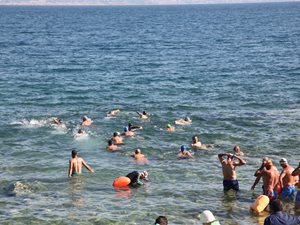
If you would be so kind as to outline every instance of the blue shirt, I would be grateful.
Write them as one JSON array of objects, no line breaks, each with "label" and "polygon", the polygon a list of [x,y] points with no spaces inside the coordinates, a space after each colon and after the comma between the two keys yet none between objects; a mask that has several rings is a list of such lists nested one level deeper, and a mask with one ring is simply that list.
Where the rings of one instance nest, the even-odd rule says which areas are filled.
[{"label": "blue shirt", "polygon": [[300,223],[300,217],[295,217],[291,215],[287,215],[283,214],[280,212],[275,212],[270,215],[270,216],[265,219],[264,224],[265,225],[292,225]]}]

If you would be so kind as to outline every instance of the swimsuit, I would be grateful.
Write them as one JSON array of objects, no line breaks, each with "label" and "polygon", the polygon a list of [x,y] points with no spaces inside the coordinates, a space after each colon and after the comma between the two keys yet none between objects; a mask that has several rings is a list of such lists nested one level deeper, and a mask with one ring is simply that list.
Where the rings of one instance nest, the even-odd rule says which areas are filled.
[{"label": "swimsuit", "polygon": [[82,173],[73,173],[71,174],[72,178],[74,176],[84,176],[84,174]]},{"label": "swimsuit", "polygon": [[296,199],[294,199],[298,202],[300,202],[300,191],[299,188],[297,192]]},{"label": "swimsuit", "polygon": [[139,180],[140,176],[140,173],[138,171],[134,171],[126,175],[126,177],[130,178],[131,182],[130,181],[129,185],[143,185],[143,183]]},{"label": "swimsuit", "polygon": [[239,191],[239,185],[237,179],[223,179],[223,184],[224,190],[227,190],[225,191],[232,189],[236,191]]},{"label": "swimsuit", "polygon": [[264,195],[268,196],[270,200],[270,202],[273,200],[277,199],[277,194],[278,194],[276,189],[275,191],[270,189],[270,187],[268,188],[266,189],[268,190],[264,189]]},{"label": "swimsuit", "polygon": [[290,186],[285,187],[284,185],[282,191],[280,195],[284,197],[287,197],[292,196],[293,198],[295,191],[295,186],[294,185]]}]

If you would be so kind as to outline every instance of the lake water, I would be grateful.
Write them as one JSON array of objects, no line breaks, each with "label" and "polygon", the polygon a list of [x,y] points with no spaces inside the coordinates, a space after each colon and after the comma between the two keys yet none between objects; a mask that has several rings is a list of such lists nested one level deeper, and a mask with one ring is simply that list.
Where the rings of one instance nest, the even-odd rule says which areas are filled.
[{"label": "lake water", "polygon": [[[262,224],[268,213],[258,215],[249,212],[249,207],[261,193],[260,182],[254,191],[249,190],[255,179],[253,175],[260,166],[262,157],[269,156],[280,171],[279,159],[283,157],[287,158],[291,166],[296,167],[300,160],[300,81],[300,3],[271,3],[265,4],[198,5],[176,6],[84,7],[0,6],[0,105],[1,123],[0,150],[1,161],[0,168],[0,224],[153,224],[156,217],[163,215],[167,217],[170,224],[201,224],[199,214],[206,209],[210,209],[222,224]],[[248,163],[236,169],[241,191],[237,194],[233,192],[223,194],[222,169],[216,154],[224,152],[233,152],[234,145],[239,145],[242,151],[251,156],[243,159]],[[116,189],[111,185],[117,177],[124,176],[134,170],[148,170],[150,182],[140,188]],[[127,138],[120,152],[114,153],[106,150],[107,140],[117,131],[122,132],[129,122],[144,128],[136,131],[137,138]],[[83,168],[84,177],[67,178],[72,149],[78,150],[79,154],[95,172],[91,173]],[[81,127],[80,123],[85,115],[95,121],[91,126],[82,128],[89,137],[76,139],[71,138]],[[214,144],[215,148],[195,152],[189,147],[195,134],[203,144]],[[191,118],[192,125],[176,125],[176,132],[166,132],[165,126],[187,116]],[[149,160],[147,163],[137,163],[128,154],[139,147]],[[181,145],[186,145],[196,159],[180,160],[177,155]],[[50,122],[35,123],[54,116],[64,120],[64,127],[59,127]],[[286,200],[284,213],[299,215],[293,208],[294,202]],[[135,111],[148,111],[149,119],[141,120]],[[115,117],[108,117],[107,112],[116,109],[121,110]]]}]

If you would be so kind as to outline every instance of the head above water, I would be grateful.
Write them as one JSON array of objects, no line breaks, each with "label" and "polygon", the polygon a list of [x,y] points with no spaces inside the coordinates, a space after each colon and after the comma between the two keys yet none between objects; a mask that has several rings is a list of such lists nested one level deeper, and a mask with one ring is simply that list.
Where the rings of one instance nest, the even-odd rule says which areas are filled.
[{"label": "head above water", "polygon": [[167,128],[170,128],[172,126],[169,124],[167,124]]},{"label": "head above water", "polygon": [[160,216],[156,219],[155,224],[158,225],[167,225],[168,223],[168,222],[167,218],[163,216]]},{"label": "head above water", "polygon": [[147,115],[147,112],[145,111],[143,111],[143,115]]},{"label": "head above water", "polygon": [[109,140],[108,143],[109,147],[111,145],[113,145],[113,141],[111,140]]},{"label": "head above water", "polygon": [[147,171],[143,171],[142,173],[141,171],[141,176],[144,176],[142,177],[147,178],[148,174],[148,172]]},{"label": "head above water", "polygon": [[184,145],[181,146],[181,151],[182,151],[186,150],[186,146]]},{"label": "head above water", "polygon": [[83,130],[81,129],[77,132],[80,134],[84,133],[83,132]]},{"label": "head above water", "polygon": [[61,119],[57,122],[62,123],[63,123],[63,121]]},{"label": "head above water", "polygon": [[266,163],[266,166],[272,166],[273,164],[271,160],[268,160],[264,163]]},{"label": "head above water", "polygon": [[124,127],[124,130],[125,132],[128,131],[128,127]]},{"label": "head above water", "polygon": [[72,157],[73,157],[77,156],[78,152],[75,150],[73,150],[72,153]]},{"label": "head above water", "polygon": [[89,118],[86,116],[85,116],[83,117],[83,121],[85,121]]},{"label": "head above water", "polygon": [[185,120],[186,121],[190,122],[191,121],[189,117],[186,117]]},{"label": "head above water", "polygon": [[281,165],[288,164],[287,159],[283,158],[279,161]]},{"label": "head above water", "polygon": [[141,150],[140,149],[136,149],[135,154],[140,154],[141,152]]},{"label": "head above water", "polygon": [[132,123],[129,123],[128,126],[129,128],[133,126]]},{"label": "head above water", "polygon": [[239,146],[235,146],[233,150],[236,152],[239,152],[240,150]]}]

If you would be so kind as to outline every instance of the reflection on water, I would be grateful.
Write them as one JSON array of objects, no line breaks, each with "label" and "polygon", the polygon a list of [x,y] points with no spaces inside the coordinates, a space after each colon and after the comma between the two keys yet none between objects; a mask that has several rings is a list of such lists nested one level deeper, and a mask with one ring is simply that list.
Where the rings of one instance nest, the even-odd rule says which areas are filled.
[{"label": "reflection on water", "polygon": [[115,198],[117,198],[121,201],[116,203],[118,204],[116,205],[132,208],[132,207],[131,203],[130,205],[131,199],[129,199],[129,194],[131,193],[131,189],[127,186],[128,187],[115,187],[117,186],[113,187],[119,192],[115,195]]},{"label": "reflection on water", "polygon": [[[82,191],[82,186],[84,183],[84,177],[80,176],[76,176],[71,178],[71,182],[70,187],[66,190],[69,192],[70,196],[69,204],[80,207],[82,207],[86,206],[86,202],[84,200],[85,194],[83,190]],[[74,211],[73,213],[75,213]]]}]

